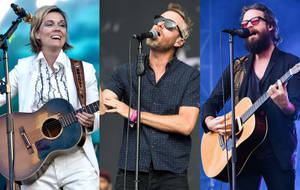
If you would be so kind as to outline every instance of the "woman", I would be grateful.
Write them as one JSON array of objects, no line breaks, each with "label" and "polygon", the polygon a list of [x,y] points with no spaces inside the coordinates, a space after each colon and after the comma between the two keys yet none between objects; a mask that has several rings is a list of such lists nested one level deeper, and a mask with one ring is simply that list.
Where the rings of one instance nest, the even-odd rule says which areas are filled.
[{"label": "woman", "polygon": [[[38,110],[51,99],[56,98],[62,98],[68,101],[72,105],[75,110],[81,108],[80,102],[77,95],[77,91],[72,71],[70,59],[63,51],[73,48],[66,42],[67,36],[67,26],[66,15],[62,10],[55,6],[44,6],[37,10],[34,17],[35,19],[31,26],[30,36],[31,48],[36,55],[22,59],[21,58],[15,67],[10,73],[11,90],[14,97],[17,93],[19,97],[19,112],[33,112]],[[87,136],[86,140],[82,148],[75,152],[71,153],[67,153],[56,157],[51,163],[46,171],[35,181],[31,184],[22,185],[21,189],[39,190],[62,189],[95,189],[99,190],[99,174],[98,165],[91,139],[90,134],[99,128],[99,113],[95,114],[90,114],[83,112],[76,115],[78,121],[85,129]],[[91,64],[83,62],[83,67],[85,75],[86,97],[86,105],[99,100],[99,94],[97,82],[95,75],[95,70]],[[5,103],[5,96],[1,94],[0,99],[1,106]]]}]

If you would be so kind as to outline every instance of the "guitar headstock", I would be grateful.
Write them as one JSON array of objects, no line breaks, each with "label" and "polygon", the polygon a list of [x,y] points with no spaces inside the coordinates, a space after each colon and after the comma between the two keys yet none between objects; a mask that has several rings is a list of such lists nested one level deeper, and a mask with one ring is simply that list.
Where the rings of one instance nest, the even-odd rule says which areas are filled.
[{"label": "guitar headstock", "polygon": [[300,70],[300,62],[295,65],[289,70],[291,75],[297,74]]}]

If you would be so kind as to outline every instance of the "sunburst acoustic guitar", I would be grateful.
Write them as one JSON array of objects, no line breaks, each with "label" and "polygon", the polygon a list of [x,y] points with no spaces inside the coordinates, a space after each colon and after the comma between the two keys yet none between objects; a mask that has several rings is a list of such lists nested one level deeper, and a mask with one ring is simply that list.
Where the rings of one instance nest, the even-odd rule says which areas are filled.
[{"label": "sunburst acoustic guitar", "polygon": [[[32,183],[41,176],[48,167],[50,162],[58,155],[74,151],[84,144],[85,140],[85,134],[83,128],[78,122],[75,116],[78,112],[84,111],[88,113],[96,113],[99,109],[99,101],[95,102],[75,111],[70,103],[63,99],[52,99],[36,112],[30,113],[25,113],[17,112],[13,113],[15,141],[15,181],[24,184]],[[0,117],[0,170],[1,174],[7,178],[9,177],[9,168],[7,143],[6,120],[7,114],[5,114]]]}]

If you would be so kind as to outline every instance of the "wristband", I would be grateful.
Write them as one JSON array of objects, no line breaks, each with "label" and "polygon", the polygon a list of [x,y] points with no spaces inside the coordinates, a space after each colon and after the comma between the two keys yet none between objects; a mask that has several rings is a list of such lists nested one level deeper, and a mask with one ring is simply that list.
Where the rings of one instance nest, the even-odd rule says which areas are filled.
[{"label": "wristband", "polygon": [[134,110],[130,118],[130,121],[129,122],[131,127],[133,127],[133,126],[135,123],[137,119],[137,112],[138,111]]}]

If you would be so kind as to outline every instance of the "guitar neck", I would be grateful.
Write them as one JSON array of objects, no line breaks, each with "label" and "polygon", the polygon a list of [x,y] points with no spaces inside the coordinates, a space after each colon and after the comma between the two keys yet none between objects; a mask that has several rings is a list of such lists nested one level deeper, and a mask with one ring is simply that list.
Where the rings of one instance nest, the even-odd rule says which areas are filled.
[{"label": "guitar neck", "polygon": [[70,113],[64,115],[59,118],[59,120],[63,127],[68,126],[76,122],[78,122],[78,118],[77,120],[76,115],[78,113],[85,112],[91,114],[95,113],[95,112],[99,111],[99,100],[88,105],[87,106]]},{"label": "guitar neck", "polygon": [[[242,123],[246,122],[256,111],[270,96],[269,95],[266,91],[259,99],[255,101],[255,102],[241,117],[241,119]],[[293,75],[290,70],[284,74],[279,80],[280,80],[282,84],[288,81]]]}]

